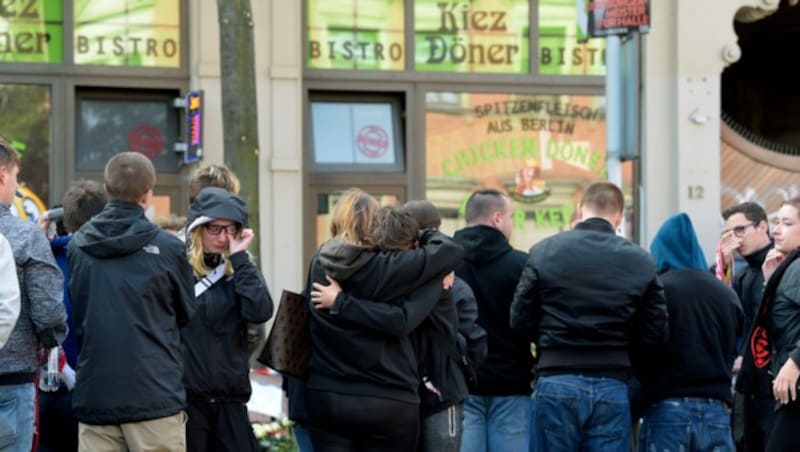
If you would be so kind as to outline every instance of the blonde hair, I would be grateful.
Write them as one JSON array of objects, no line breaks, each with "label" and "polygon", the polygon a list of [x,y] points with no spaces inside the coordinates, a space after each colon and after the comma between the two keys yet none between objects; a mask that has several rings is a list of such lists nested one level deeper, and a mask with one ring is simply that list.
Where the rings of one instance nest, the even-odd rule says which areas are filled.
[{"label": "blonde hair", "polygon": [[[201,228],[203,227],[202,225],[193,229],[190,234],[189,247],[187,251],[187,257],[196,278],[201,278],[212,272],[214,268],[210,268],[205,265]],[[225,275],[230,276],[235,272],[230,261],[228,250],[222,253],[225,264]]]},{"label": "blonde hair", "polygon": [[332,237],[338,237],[346,243],[357,245],[374,246],[374,241],[370,234],[372,223],[380,206],[374,198],[359,188],[351,188],[343,192],[332,211],[330,229]]},{"label": "blonde hair", "polygon": [[208,166],[197,169],[193,174],[188,187],[189,201],[191,205],[194,201],[201,190],[208,187],[219,187],[238,195],[240,188],[240,182],[236,175],[228,168],[223,165],[212,164]]}]

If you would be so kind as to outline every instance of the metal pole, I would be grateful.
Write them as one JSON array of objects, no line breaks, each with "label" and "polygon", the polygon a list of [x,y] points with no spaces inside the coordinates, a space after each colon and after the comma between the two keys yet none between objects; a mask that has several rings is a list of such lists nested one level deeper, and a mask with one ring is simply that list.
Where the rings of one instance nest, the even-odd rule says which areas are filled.
[{"label": "metal pole", "polygon": [[623,106],[621,55],[621,44],[619,36],[611,35],[606,38],[606,136],[606,164],[607,180],[621,187],[622,183],[621,160],[622,153],[623,119],[624,104]]}]

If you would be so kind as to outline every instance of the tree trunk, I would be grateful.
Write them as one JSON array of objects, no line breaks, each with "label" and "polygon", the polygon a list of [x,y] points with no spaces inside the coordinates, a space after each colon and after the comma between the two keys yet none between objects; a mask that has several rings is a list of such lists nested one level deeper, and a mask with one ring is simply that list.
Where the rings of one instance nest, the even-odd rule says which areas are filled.
[{"label": "tree trunk", "polygon": [[[222,98],[222,110],[225,164],[238,176],[241,183],[240,195],[247,204],[250,214],[250,226],[256,233],[250,249],[251,253],[259,255],[259,211],[258,180],[259,160],[255,71],[253,32],[253,22],[250,0],[217,0],[220,34],[220,55]],[[260,268],[260,255],[255,260]]]}]

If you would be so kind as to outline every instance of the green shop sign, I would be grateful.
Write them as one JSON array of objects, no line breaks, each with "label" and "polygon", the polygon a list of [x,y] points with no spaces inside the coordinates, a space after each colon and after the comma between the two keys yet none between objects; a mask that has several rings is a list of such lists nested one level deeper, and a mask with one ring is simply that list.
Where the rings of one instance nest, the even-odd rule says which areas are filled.
[{"label": "green shop sign", "polygon": [[5,62],[32,63],[61,63],[63,59],[63,9],[61,0],[0,0],[0,61]]},{"label": "green shop sign", "polygon": [[328,69],[403,70],[405,66],[404,21],[404,0],[308,0],[307,5],[308,18],[307,39],[307,66],[311,68]]},{"label": "green shop sign", "polygon": [[421,71],[501,73],[527,73],[529,69],[529,0],[465,0],[444,2],[440,0],[414,0],[414,19],[415,69]]},{"label": "green shop sign", "polygon": [[74,56],[76,64],[149,67],[180,67],[180,0],[129,0],[119,1],[97,0],[75,0],[75,22]]},{"label": "green shop sign", "polygon": [[538,52],[537,56],[540,74],[555,75],[605,75],[605,39],[587,39],[578,23],[576,0],[539,0],[538,5]]}]

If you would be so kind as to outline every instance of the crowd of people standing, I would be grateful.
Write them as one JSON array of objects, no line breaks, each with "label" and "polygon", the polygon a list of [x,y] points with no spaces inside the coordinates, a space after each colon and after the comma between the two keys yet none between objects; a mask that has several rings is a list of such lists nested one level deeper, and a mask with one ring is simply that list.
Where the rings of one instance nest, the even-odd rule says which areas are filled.
[{"label": "crowd of people standing", "polygon": [[[441,215],[427,200],[385,207],[361,189],[344,190],[331,213],[330,234],[310,262],[304,292],[308,300],[310,349],[307,379],[286,378],[290,415],[301,451],[601,451],[649,450],[798,451],[800,349],[800,197],[784,201],[771,230],[763,207],[747,202],[726,210],[715,266],[710,270],[688,214],[669,216],[652,240],[649,252],[616,233],[624,218],[624,194],[612,183],[594,183],[584,190],[575,227],[540,241],[526,253],[511,247],[513,201],[501,191],[487,188],[473,192],[465,204],[466,225],[451,237],[440,231]],[[172,233],[155,225],[144,213],[152,201],[156,173],[149,159],[131,151],[115,155],[106,165],[103,184],[81,180],[71,185],[63,198],[63,215],[53,235],[47,216],[38,225],[12,217],[8,209],[15,196],[20,162],[12,146],[0,142],[0,408],[0,450],[94,450],[259,451],[245,405],[250,396],[249,360],[274,309],[268,286],[248,251],[255,234],[248,226],[249,209],[238,195],[238,181],[226,168],[214,165],[199,169],[192,178],[186,224]],[[40,388],[51,384],[38,374],[43,361],[58,354],[56,387],[36,394],[36,377]],[[33,441],[38,410],[38,444]]]},{"label": "crowd of people standing", "polygon": [[[12,247],[0,257],[4,273],[11,255],[16,278],[3,278],[1,296],[13,301],[0,309],[0,338],[9,337],[0,355],[0,450],[27,452],[31,450],[71,451],[259,451],[245,405],[251,394],[249,375],[253,326],[262,326],[273,314],[273,304],[266,282],[247,251],[255,234],[248,226],[248,207],[236,194],[239,182],[226,168],[213,165],[197,171],[190,186],[189,224],[178,235],[161,229],[144,214],[151,203],[157,175],[151,161],[140,153],[124,152],[111,157],[104,170],[104,183],[80,180],[70,186],[63,199],[63,220],[44,216],[39,226],[12,216],[8,209],[15,196],[20,162],[14,148],[0,142],[0,230]],[[55,369],[39,372],[40,350],[55,358]],[[58,376],[54,387],[45,390],[52,370]],[[17,310],[9,336],[4,327]],[[34,414],[38,412],[38,435],[34,436]],[[36,379],[41,390],[35,403]]]}]

